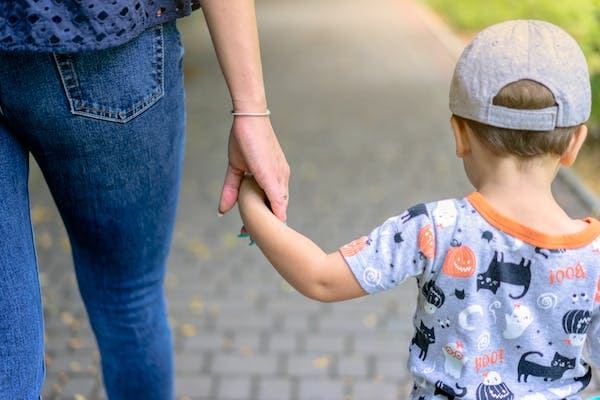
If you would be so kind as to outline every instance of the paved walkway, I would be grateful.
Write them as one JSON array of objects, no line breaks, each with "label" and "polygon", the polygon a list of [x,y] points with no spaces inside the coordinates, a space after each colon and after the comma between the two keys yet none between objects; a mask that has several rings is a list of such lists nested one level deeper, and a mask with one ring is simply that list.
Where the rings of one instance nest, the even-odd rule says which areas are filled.
[{"label": "paved walkway", "polygon": [[[330,250],[370,230],[377,223],[419,201],[462,195],[472,190],[454,153],[448,122],[447,98],[448,84],[459,44],[436,19],[410,0],[262,0],[258,2],[266,81],[273,121],[293,170],[289,223]],[[188,146],[181,203],[167,281],[167,292],[177,355],[177,399],[212,400],[346,400],[405,399],[410,384],[405,365],[416,286],[411,282],[394,291],[340,304],[320,304],[301,297],[282,281],[255,249],[236,237],[240,225],[237,211],[216,219],[218,196],[224,170],[230,106],[200,13],[181,22],[186,44],[186,78],[189,108]],[[106,399],[99,380],[98,357],[72,273],[68,241],[39,173],[34,169],[31,179],[32,205],[45,301],[48,379],[44,391],[45,399]],[[588,212],[570,187],[558,180],[555,193],[573,216],[584,216]]]}]

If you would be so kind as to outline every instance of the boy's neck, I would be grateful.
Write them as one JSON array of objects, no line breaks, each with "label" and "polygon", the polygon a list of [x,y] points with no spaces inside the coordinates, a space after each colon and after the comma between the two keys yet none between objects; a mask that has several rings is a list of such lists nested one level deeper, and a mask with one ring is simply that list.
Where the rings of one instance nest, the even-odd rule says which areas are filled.
[{"label": "boy's neck", "polygon": [[562,234],[580,231],[586,226],[583,221],[571,219],[557,202],[552,194],[552,183],[558,170],[559,163],[551,159],[536,160],[525,166],[519,161],[514,159],[498,159],[492,164],[483,169],[476,189],[498,212],[508,217],[532,228],[550,234]]}]

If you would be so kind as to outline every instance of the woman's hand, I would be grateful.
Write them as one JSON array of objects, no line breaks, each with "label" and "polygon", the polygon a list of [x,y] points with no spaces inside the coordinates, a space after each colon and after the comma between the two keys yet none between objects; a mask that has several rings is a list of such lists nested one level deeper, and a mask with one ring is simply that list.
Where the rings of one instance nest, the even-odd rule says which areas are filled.
[{"label": "woman's hand", "polygon": [[285,221],[288,202],[288,187],[290,171],[287,161],[274,132],[268,117],[235,117],[229,137],[229,162],[219,204],[219,213],[224,213],[230,210],[237,201],[242,179],[246,173],[251,173],[259,186],[263,189],[270,203],[272,211],[281,221]]}]

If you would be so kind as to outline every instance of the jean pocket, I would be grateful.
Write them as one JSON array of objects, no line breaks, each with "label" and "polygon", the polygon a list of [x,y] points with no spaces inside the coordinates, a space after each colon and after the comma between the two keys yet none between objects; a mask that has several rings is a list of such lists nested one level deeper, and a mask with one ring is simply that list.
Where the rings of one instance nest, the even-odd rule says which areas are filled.
[{"label": "jean pocket", "polygon": [[164,95],[164,42],[162,25],[158,25],[142,34],[135,39],[123,45],[105,50],[67,54],[53,54],[54,58],[72,114],[115,122],[125,123],[144,112],[159,100]]}]

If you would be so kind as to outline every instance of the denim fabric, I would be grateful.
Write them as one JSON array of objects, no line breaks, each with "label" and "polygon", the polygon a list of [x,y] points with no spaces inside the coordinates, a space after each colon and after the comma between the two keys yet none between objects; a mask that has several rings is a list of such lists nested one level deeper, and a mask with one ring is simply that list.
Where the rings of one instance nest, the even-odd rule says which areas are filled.
[{"label": "denim fabric", "polygon": [[42,308],[27,189],[29,153],[33,155],[40,167],[59,210],[70,239],[79,289],[100,349],[105,386],[110,399],[172,399],[173,385],[172,339],[167,319],[163,291],[165,268],[174,223],[182,165],[185,115],[182,70],[182,48],[175,22],[150,29],[125,45],[106,50],[66,55],[46,53],[0,53],[0,400],[39,399],[44,376]]}]

